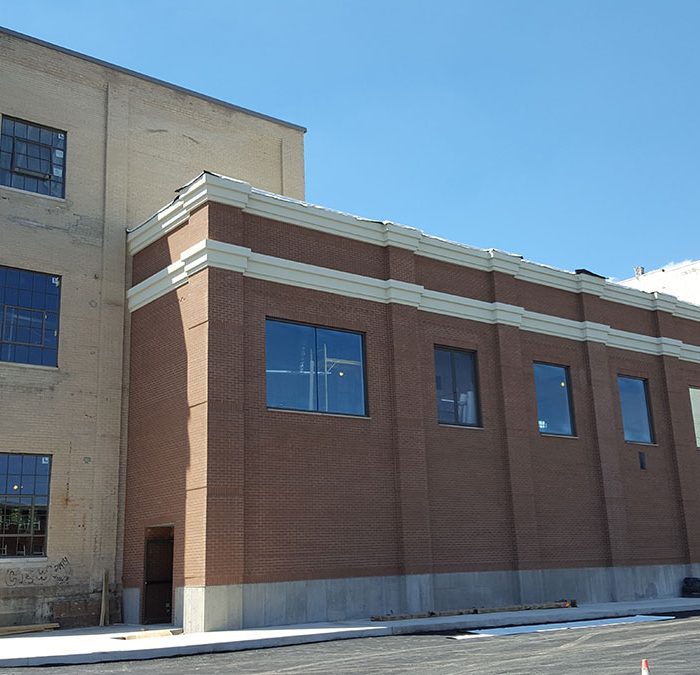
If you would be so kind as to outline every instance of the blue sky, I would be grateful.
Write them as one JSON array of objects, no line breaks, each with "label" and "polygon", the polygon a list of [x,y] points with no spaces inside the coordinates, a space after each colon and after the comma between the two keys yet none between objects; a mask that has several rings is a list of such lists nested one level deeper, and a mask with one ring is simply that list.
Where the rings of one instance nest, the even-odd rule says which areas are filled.
[{"label": "blue sky", "polygon": [[1,25],[306,127],[307,200],[333,208],[415,226],[429,233],[481,247],[492,247],[522,254],[529,259],[568,269],[583,267],[616,279],[631,276],[634,265],[656,268],[668,262],[700,257],[700,2],[627,0],[491,0],[487,1],[359,0],[210,0],[206,3],[122,0],[3,3]]}]

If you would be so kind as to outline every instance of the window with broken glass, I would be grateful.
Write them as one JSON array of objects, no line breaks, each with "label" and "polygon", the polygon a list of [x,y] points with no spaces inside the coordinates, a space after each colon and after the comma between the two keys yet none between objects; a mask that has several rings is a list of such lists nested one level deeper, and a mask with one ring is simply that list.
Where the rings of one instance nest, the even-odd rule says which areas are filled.
[{"label": "window with broken glass", "polygon": [[11,187],[36,193],[61,198],[65,197],[66,132],[9,117],[3,115],[0,127],[0,185]]}]

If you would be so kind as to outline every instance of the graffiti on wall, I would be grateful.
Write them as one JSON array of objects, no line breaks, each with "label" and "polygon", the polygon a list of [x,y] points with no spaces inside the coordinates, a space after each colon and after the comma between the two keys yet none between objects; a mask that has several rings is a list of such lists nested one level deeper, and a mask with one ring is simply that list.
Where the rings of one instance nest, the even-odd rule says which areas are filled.
[{"label": "graffiti on wall", "polygon": [[70,561],[65,555],[61,560],[56,563],[50,563],[41,567],[23,568],[10,568],[5,571],[5,585],[9,587],[26,586],[35,586],[64,585],[68,583],[72,573]]}]

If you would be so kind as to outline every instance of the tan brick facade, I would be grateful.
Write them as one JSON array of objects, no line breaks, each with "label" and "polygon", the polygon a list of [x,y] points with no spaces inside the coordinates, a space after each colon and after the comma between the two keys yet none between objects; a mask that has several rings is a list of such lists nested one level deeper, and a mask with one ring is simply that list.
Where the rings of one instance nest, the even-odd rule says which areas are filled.
[{"label": "tan brick facade", "polygon": [[[66,132],[65,200],[0,186],[0,265],[60,275],[62,281],[58,368],[34,367],[0,361],[0,452],[49,454],[53,457],[47,557],[38,560],[0,558],[0,625],[58,619],[63,625],[95,623],[98,614],[102,572],[107,568],[114,597],[113,616],[119,616],[123,508],[120,499],[120,452],[122,425],[125,267],[125,228],[150,216],[172,192],[204,167],[245,178],[266,189],[304,198],[303,129],[243,110],[0,29],[0,117],[9,116]],[[36,585],[35,576],[48,565],[58,565],[65,558],[70,562],[70,579]]]}]

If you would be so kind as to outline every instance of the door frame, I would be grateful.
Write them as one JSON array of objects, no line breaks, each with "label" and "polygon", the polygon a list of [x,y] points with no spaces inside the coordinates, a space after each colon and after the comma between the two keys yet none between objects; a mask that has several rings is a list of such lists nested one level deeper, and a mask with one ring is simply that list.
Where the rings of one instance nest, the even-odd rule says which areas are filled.
[{"label": "door frame", "polygon": [[146,527],[144,535],[144,545],[143,568],[140,620],[142,624],[157,623],[165,623],[162,621],[155,621],[146,616],[146,598],[148,591],[148,554],[149,543],[153,541],[170,541],[172,544],[172,549],[170,564],[170,583],[171,587],[170,600],[170,624],[174,619],[174,586],[173,581],[174,551],[174,525],[159,525],[157,526]]}]

